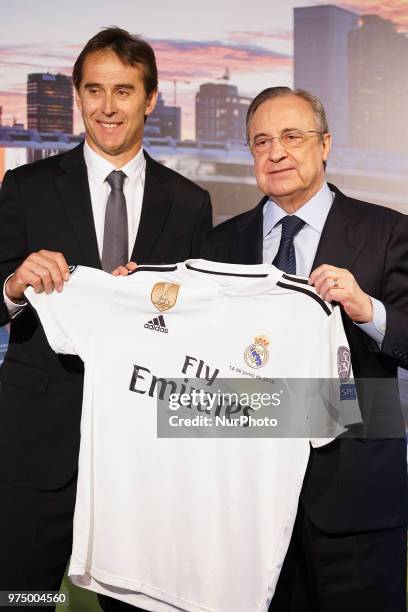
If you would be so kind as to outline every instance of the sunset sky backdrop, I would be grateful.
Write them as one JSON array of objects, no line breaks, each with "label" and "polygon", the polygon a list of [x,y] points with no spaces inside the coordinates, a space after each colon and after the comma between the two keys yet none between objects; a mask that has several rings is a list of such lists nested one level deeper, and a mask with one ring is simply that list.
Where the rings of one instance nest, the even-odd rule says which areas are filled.
[{"label": "sunset sky backdrop", "polygon": [[[159,71],[159,86],[167,104],[173,104],[173,80],[177,79],[177,104],[183,107],[182,120],[183,138],[194,138],[194,99],[200,84],[222,77],[228,65],[231,75],[231,83],[238,86],[240,94],[252,96],[265,87],[279,84],[292,86],[293,82],[293,7],[332,4],[363,14],[372,13],[394,21],[399,31],[408,32],[408,0],[346,0],[342,2],[278,0],[259,0],[255,3],[247,3],[230,0],[207,0],[204,11],[193,2],[185,0],[157,0],[152,4],[135,0],[116,0],[113,7],[95,0],[71,0],[68,4],[52,0],[0,0],[0,12],[3,24],[0,48],[0,104],[3,108],[3,124],[11,125],[14,119],[26,125],[26,88],[27,74],[31,72],[46,72],[71,74],[73,62],[86,41],[102,27],[117,25],[147,38],[155,49]],[[82,125],[76,112],[75,132],[81,131]]]}]

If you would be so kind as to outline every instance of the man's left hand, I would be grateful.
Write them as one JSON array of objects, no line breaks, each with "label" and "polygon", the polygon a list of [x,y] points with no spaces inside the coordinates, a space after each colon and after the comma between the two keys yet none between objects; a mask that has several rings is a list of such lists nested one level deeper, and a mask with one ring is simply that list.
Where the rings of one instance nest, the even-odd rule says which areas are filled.
[{"label": "man's left hand", "polygon": [[115,276],[125,276],[129,274],[129,272],[133,272],[137,267],[137,264],[134,262],[129,262],[124,266],[120,266],[114,269],[111,274]]},{"label": "man's left hand", "polygon": [[351,320],[357,323],[365,323],[373,321],[373,306],[370,298],[360,287],[356,281],[352,273],[346,269],[339,268],[326,264],[324,264],[313,270],[309,278],[309,284],[314,285],[317,292],[322,298],[329,302],[335,301],[340,304]]}]

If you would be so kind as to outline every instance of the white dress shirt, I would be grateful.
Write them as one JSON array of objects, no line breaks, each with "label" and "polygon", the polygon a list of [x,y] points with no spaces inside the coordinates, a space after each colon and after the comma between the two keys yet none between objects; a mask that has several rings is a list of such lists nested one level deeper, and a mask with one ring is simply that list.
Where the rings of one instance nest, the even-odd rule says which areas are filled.
[{"label": "white dress shirt", "polygon": [[[128,251],[130,259],[139,226],[144,193],[146,162],[142,148],[134,158],[121,168],[118,168],[95,152],[85,141],[83,150],[87,171],[91,200],[92,209],[99,253],[100,259],[102,255],[105,213],[108,197],[111,189],[105,178],[114,170],[122,170],[126,175],[124,183],[124,191],[127,207],[129,244]],[[9,276],[4,283],[3,292],[4,300],[9,313],[12,318],[18,314],[26,304],[25,302],[18,304],[11,301],[5,293],[5,286]]]},{"label": "white dress shirt", "polygon": [[[294,238],[294,245],[296,257],[296,274],[307,277],[310,275],[323,228],[334,199],[334,194],[330,190],[326,182],[320,190],[307,202],[296,211],[296,215],[306,223]],[[281,224],[275,225],[288,214],[277,204],[273,200],[269,199],[264,206],[263,211],[264,216],[263,227],[263,263],[272,263],[277,253],[280,242],[282,228]],[[373,321],[369,323],[359,324],[357,325],[381,346],[386,331],[386,311],[382,302],[370,296],[373,306]]]},{"label": "white dress shirt", "polygon": [[136,238],[140,220],[144,191],[146,163],[142,148],[134,158],[121,168],[117,168],[110,162],[99,155],[85,142],[84,147],[84,156],[87,169],[93,215],[100,258],[102,257],[105,215],[107,201],[111,189],[105,178],[114,170],[120,170],[126,174],[124,185],[124,191],[127,207],[129,244],[128,254],[130,258]]}]

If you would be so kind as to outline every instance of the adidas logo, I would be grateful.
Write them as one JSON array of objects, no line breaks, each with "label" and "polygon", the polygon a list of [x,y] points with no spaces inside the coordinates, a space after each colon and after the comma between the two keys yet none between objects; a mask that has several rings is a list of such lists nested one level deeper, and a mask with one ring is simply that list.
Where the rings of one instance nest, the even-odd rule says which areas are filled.
[{"label": "adidas logo", "polygon": [[168,329],[165,324],[164,317],[161,315],[147,322],[144,326],[144,328],[164,333],[168,333]]}]

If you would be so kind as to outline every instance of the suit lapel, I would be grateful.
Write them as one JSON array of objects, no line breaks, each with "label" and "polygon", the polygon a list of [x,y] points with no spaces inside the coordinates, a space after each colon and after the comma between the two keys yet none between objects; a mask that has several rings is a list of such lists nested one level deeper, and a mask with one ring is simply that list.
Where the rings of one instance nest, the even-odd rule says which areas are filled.
[{"label": "suit lapel", "polygon": [[86,166],[83,154],[83,144],[63,155],[59,164],[64,172],[55,178],[56,187],[60,195],[73,232],[77,238],[81,254],[80,262],[84,265],[97,268],[101,267],[96,236]]},{"label": "suit lapel", "polygon": [[364,244],[365,240],[363,232],[359,229],[360,215],[353,204],[352,200],[348,198],[332,185],[330,185],[330,189],[335,192],[335,197],[324,227],[318,247],[313,265],[312,270],[322,264],[330,264],[335,266],[352,270],[355,261]]},{"label": "suit lapel", "polygon": [[245,214],[237,225],[237,240],[234,241],[233,248],[233,255],[231,261],[247,264],[257,264],[262,263],[263,259],[263,207],[268,198],[264,197],[256,207]]},{"label": "suit lapel", "polygon": [[[351,270],[365,242],[365,236],[359,227],[361,218],[354,205],[352,200],[348,198],[332,185],[329,185],[331,190],[336,194],[324,227],[313,264],[312,270],[324,263],[333,265]],[[242,216],[236,227],[236,239],[233,244],[231,261],[247,264],[263,263],[263,208],[268,198],[264,197],[256,207]]]},{"label": "suit lapel", "polygon": [[146,163],[145,185],[141,215],[139,226],[134,247],[132,254],[131,260],[140,263],[148,262],[152,251],[157,243],[172,207],[174,194],[167,187],[160,171],[160,164],[151,159],[145,151]]}]

